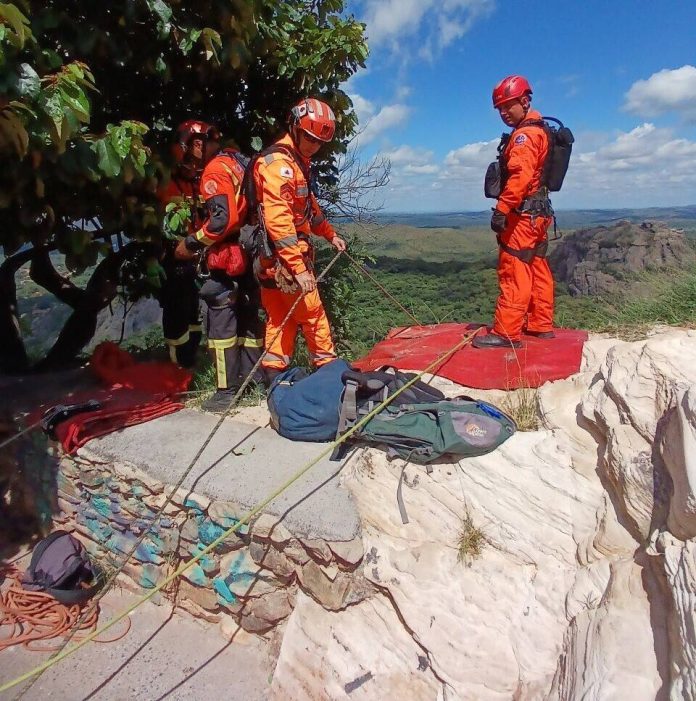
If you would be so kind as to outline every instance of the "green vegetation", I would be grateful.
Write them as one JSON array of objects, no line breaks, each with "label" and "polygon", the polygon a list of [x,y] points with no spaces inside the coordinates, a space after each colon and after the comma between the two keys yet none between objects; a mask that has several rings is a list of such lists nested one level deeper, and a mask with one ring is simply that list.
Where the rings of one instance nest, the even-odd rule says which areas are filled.
[{"label": "green vegetation", "polygon": [[[164,211],[155,193],[170,179],[170,147],[175,127],[183,120],[198,116],[214,123],[247,154],[272,141],[284,127],[289,108],[301,96],[316,93],[331,104],[337,116],[336,138],[318,163],[323,190],[338,199],[336,155],[345,151],[358,119],[341,85],[363,65],[368,54],[363,25],[344,12],[344,0],[249,0],[241,3],[212,0],[111,0],[108,5],[80,0],[20,0],[0,4],[0,154],[4,163],[0,178],[0,243],[5,259],[0,269],[0,369],[25,370],[30,364],[17,327],[15,273],[29,262],[32,280],[74,310],[42,364],[44,368],[64,366],[91,338],[97,314],[125,287],[127,297],[147,286],[147,273],[159,255]],[[82,286],[55,268],[56,251],[72,273],[90,269],[90,279]]]},{"label": "green vegetation", "polygon": [[[438,236],[431,236],[432,230],[395,225],[383,227],[372,233],[373,245],[367,246],[374,258],[368,270],[393,296],[423,324],[447,322],[483,322],[491,320],[498,292],[495,269],[496,259],[491,253],[492,233],[483,234],[476,226],[469,237],[467,230],[437,229]],[[654,272],[625,277],[622,292],[601,298],[571,297],[563,284],[558,284],[556,291],[556,324],[561,327],[578,328],[624,336],[644,333],[646,327],[656,324],[691,326],[696,322],[696,270]],[[395,326],[415,323],[367,279],[362,278],[356,291],[354,307],[349,310],[354,331],[349,346],[354,356],[363,354]],[[438,263],[443,247],[449,259]]]}]

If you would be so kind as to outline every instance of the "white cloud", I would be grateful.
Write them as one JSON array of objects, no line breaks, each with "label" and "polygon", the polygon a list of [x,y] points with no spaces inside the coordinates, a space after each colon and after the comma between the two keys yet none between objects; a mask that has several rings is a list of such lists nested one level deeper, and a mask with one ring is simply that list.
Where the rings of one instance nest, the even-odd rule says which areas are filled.
[{"label": "white cloud", "polygon": [[365,0],[362,20],[366,22],[368,41],[371,47],[387,45],[396,51],[411,50],[413,45],[404,46],[403,42],[419,33],[420,48],[419,54],[431,58],[434,54],[465,34],[477,20],[490,14],[495,8],[495,0]]},{"label": "white cloud", "polygon": [[394,166],[419,165],[425,165],[431,162],[433,157],[433,152],[429,150],[414,147],[407,145],[403,145],[390,151],[384,152],[380,155],[387,157]]},{"label": "white cloud", "polygon": [[[557,209],[592,207],[601,208],[664,206],[694,203],[696,190],[696,142],[680,137],[671,129],[657,127],[651,123],[643,123],[628,131],[611,135],[598,133],[576,134],[576,144],[562,193],[552,193],[552,201]],[[439,210],[485,210],[493,203],[483,197],[483,180],[487,164],[496,157],[497,139],[467,144],[449,151],[439,163],[430,150],[403,145],[384,154],[392,160],[390,190],[386,195],[386,209],[394,211]]]},{"label": "white cloud", "polygon": [[353,104],[353,106],[358,118],[359,124],[363,124],[369,120],[375,113],[375,107],[373,103],[358,94],[348,94]]},{"label": "white cloud", "polygon": [[370,117],[364,122],[360,122],[362,130],[356,138],[356,142],[363,146],[375,140],[380,134],[401,124],[406,121],[411,111],[409,107],[403,104],[398,103],[382,107],[377,113]]},{"label": "white cloud", "polygon": [[696,170],[692,167],[696,159],[696,142],[676,137],[671,129],[660,129],[649,123],[645,123],[628,132],[619,134],[613,141],[592,151],[581,151],[574,154],[564,188],[564,200],[571,202],[573,198],[583,201],[591,197],[601,203],[596,206],[609,207],[623,205],[634,206],[693,201],[696,190]]},{"label": "white cloud", "polygon": [[696,67],[689,65],[685,65],[680,68],[674,69],[664,69],[652,75],[646,80],[640,80],[634,83],[626,94],[624,110],[646,117],[654,117],[664,113],[673,111],[681,114],[690,120],[696,120]]},{"label": "white cloud", "polygon": [[498,140],[493,141],[479,142],[466,145],[455,150],[450,151],[446,156],[444,161],[447,166],[454,170],[485,166],[496,157],[497,153]]}]

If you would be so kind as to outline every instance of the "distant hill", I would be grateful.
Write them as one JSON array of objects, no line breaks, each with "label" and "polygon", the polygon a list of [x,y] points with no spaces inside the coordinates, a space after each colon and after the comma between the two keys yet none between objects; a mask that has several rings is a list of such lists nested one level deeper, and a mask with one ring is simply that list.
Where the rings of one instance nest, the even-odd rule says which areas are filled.
[{"label": "distant hill", "polygon": [[562,238],[552,249],[549,255],[549,261],[556,280],[567,283],[571,295],[599,295],[621,291],[626,294],[629,286],[633,288],[632,283],[640,274],[651,271],[673,271],[692,268],[696,262],[696,253],[683,232],[662,222],[644,222],[639,224],[624,220],[606,226],[602,225],[578,230]]},{"label": "distant hill", "polygon": [[[678,207],[660,207],[627,209],[589,209],[559,210],[556,214],[559,227],[563,229],[574,229],[610,223],[621,220],[626,220],[637,223],[649,220],[658,220],[668,222],[670,226],[686,228],[696,232],[696,204]],[[490,219],[490,209],[478,212],[407,213],[382,213],[377,216],[378,223],[386,225],[403,225],[421,228],[450,228],[461,229],[473,227],[487,227]]]}]

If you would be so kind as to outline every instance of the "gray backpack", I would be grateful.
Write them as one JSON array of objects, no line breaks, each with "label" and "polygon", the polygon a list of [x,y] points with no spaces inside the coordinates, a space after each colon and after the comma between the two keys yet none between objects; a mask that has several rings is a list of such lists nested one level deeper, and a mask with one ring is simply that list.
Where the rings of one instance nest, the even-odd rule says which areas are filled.
[{"label": "gray backpack", "polygon": [[22,584],[24,589],[48,593],[61,603],[67,605],[83,603],[96,593],[101,583],[97,581],[98,577],[82,543],[66,531],[59,530],[52,533],[37,544],[33,551],[30,564],[23,577]]}]

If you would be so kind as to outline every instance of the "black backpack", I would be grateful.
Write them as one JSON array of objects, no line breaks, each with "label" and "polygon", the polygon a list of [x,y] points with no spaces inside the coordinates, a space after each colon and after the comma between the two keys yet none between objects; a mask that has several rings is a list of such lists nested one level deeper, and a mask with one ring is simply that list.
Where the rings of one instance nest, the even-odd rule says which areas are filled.
[{"label": "black backpack", "polygon": [[[558,192],[561,188],[568,169],[574,141],[574,137],[570,129],[564,126],[561,121],[553,117],[544,116],[541,120],[527,120],[521,126],[540,126],[548,136],[549,150],[544,165],[541,180],[541,187],[546,187],[549,192]],[[503,156],[506,147],[514,133],[514,129],[512,133],[503,133],[498,148],[498,159],[489,164],[486,174],[484,184],[484,193],[487,198],[497,199],[503,191],[507,178],[507,174]],[[548,122],[556,123],[557,127]]]},{"label": "black backpack", "polygon": [[[67,605],[83,603],[94,595],[101,585],[93,566],[82,543],[66,531],[59,530],[52,533],[37,544],[33,551],[30,564],[23,577],[22,584],[24,589],[48,593],[61,603]],[[83,584],[91,584],[96,581],[92,586],[84,587]]]}]

